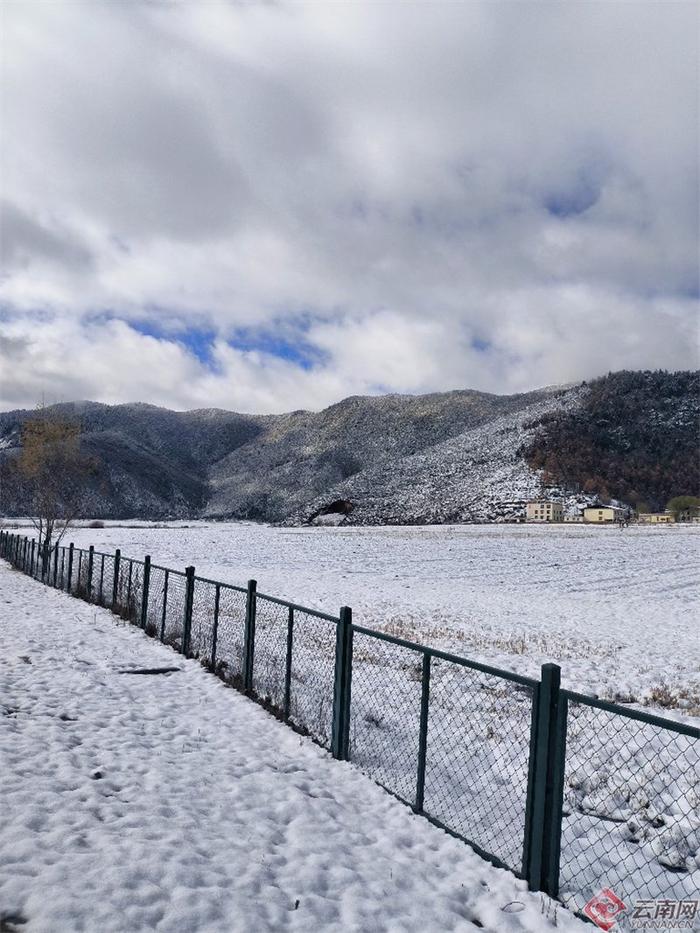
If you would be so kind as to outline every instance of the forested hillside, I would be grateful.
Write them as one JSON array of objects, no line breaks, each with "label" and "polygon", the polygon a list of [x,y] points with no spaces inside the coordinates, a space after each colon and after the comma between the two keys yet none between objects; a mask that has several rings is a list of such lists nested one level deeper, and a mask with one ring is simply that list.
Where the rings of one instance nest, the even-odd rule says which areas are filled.
[{"label": "forested hillside", "polygon": [[590,382],[588,391],[578,409],[551,413],[538,419],[535,437],[523,447],[523,455],[531,468],[545,470],[545,479],[573,490],[594,493],[605,499],[613,497],[635,505],[643,504],[655,509],[663,508],[671,496],[700,494],[700,372],[621,371]]}]

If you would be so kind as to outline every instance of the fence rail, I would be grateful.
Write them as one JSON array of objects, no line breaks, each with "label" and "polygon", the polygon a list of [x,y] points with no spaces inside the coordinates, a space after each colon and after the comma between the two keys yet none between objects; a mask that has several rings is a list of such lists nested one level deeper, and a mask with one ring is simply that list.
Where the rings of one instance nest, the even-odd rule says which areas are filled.
[{"label": "fence rail", "polygon": [[67,545],[47,549],[26,537],[0,531],[0,557],[45,584],[104,607],[204,666],[342,759],[353,761],[378,783],[437,825],[473,846],[484,857],[526,879],[531,889],[544,891],[579,912],[602,887],[610,888],[629,905],[637,899],[692,899],[700,888],[700,729],[560,688],[560,668],[544,664],[539,681],[354,624],[348,606],[334,616],[258,592],[255,580],[242,587],[197,576],[194,567],[178,570],[123,556]]}]

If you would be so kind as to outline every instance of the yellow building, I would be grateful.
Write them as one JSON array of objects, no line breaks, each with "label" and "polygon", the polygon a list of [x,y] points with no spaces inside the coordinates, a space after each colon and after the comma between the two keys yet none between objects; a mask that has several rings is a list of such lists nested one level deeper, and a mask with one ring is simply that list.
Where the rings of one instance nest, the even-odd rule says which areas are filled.
[{"label": "yellow building", "polygon": [[671,513],[638,513],[638,522],[646,524],[669,524],[675,522],[675,516]]},{"label": "yellow building", "polygon": [[588,523],[611,523],[619,521],[624,521],[626,517],[626,510],[622,508],[610,506],[604,506],[595,506],[584,508],[584,521]]},{"label": "yellow building", "polygon": [[564,511],[562,503],[551,501],[535,501],[526,503],[526,521],[533,522],[559,522],[563,521]]}]

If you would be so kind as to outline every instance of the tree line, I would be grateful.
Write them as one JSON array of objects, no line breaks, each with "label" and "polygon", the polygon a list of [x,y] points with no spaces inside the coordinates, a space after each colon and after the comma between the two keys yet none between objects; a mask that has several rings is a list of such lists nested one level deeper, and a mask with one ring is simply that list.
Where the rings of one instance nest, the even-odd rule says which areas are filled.
[{"label": "tree line", "polygon": [[590,382],[584,403],[578,411],[552,413],[529,426],[537,428],[534,437],[520,451],[533,469],[543,470],[545,483],[597,495],[602,499],[620,499],[640,509],[657,510],[665,508],[670,499],[680,496],[700,497],[700,372],[638,372],[620,371]]}]

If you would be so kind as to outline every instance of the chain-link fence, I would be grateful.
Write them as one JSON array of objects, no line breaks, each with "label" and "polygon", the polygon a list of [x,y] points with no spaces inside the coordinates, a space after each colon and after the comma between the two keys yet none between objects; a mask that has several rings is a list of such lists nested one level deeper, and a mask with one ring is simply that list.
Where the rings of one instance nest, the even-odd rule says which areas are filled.
[{"label": "chain-link fence", "polygon": [[150,565],[149,585],[146,600],[145,630],[147,635],[163,641],[167,608],[167,602],[169,582],[169,570],[156,565]]},{"label": "chain-link fence", "polygon": [[120,557],[116,563],[115,576],[116,580],[113,591],[112,611],[116,613],[126,620],[135,623],[140,623],[144,580],[144,562],[129,558]]},{"label": "chain-link fence", "polygon": [[167,573],[167,592],[165,601],[164,618],[162,626],[162,641],[176,649],[182,651],[184,644],[185,611],[187,582],[186,574],[175,570],[169,569]]},{"label": "chain-link fence", "polygon": [[351,758],[375,780],[411,806],[417,806],[416,793],[418,768],[423,656],[422,651],[377,638],[370,632],[355,630],[353,634],[353,668],[349,742]]},{"label": "chain-link fence", "polygon": [[287,627],[289,646],[285,708],[286,717],[295,726],[311,736],[324,747],[330,748],[332,743],[335,669],[336,665],[336,631],[338,619],[295,606],[288,606]]},{"label": "chain-link fence", "polygon": [[291,610],[283,604],[273,601],[260,594],[255,595],[255,631],[254,654],[252,666],[252,689],[271,709],[280,714],[284,714],[284,705],[288,650],[288,622]]},{"label": "chain-link fence", "polygon": [[38,542],[1,532],[0,555],[37,580],[108,608],[187,656],[199,659],[204,665],[342,759],[351,760],[385,788],[449,832],[469,842],[481,854],[525,878],[531,888],[545,891],[579,912],[604,887],[629,904],[650,900],[688,904],[700,889],[700,731],[697,727],[561,689],[557,665],[544,665],[539,682],[353,624],[349,608],[335,617],[257,592],[254,580],[245,588],[195,576],[193,567],[183,572],[122,556],[63,546],[41,554]]},{"label": "chain-link fence", "polygon": [[226,584],[219,584],[218,611],[216,621],[216,636],[213,654],[213,668],[219,677],[234,687],[243,688],[245,648],[245,635],[248,597],[246,589]]},{"label": "chain-link fence", "polygon": [[93,583],[93,600],[99,605],[105,607],[111,607],[113,599],[113,587],[115,571],[115,560],[113,555],[100,553],[95,556],[98,561],[96,568],[96,579]]},{"label": "chain-link fence", "polygon": [[218,584],[214,581],[195,577],[194,581],[191,618],[190,651],[191,655],[199,659],[207,666],[211,666],[212,659],[213,639],[215,627],[216,601]]},{"label": "chain-link fence", "polygon": [[522,869],[532,721],[536,682],[503,672],[491,671],[461,659],[354,626],[352,656],[352,697],[350,719],[350,758],[392,793],[501,863],[520,873]]},{"label": "chain-link fence", "polygon": [[681,901],[699,897],[700,885],[700,746],[692,730],[684,724],[658,719],[630,710],[621,712],[610,704],[564,691],[567,704],[559,895],[566,905],[579,909],[604,886],[611,889],[628,904],[641,899]]}]

